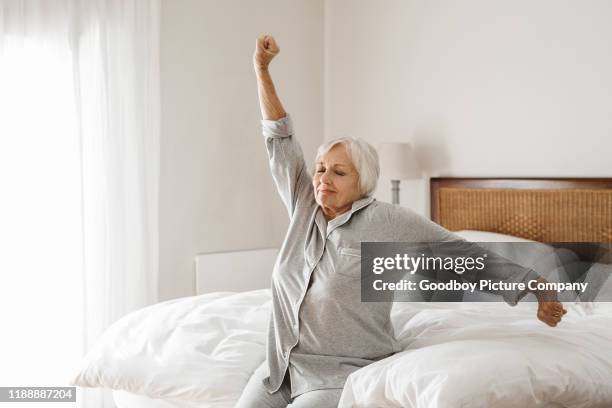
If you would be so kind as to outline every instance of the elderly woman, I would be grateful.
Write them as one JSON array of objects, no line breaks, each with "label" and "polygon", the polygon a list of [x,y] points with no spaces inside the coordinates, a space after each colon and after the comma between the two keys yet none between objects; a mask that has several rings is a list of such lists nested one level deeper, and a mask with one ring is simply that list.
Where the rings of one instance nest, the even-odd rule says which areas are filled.
[{"label": "elderly woman", "polygon": [[[290,218],[290,225],[272,274],[272,311],[268,331],[266,360],[254,373],[237,404],[237,408],[256,407],[336,407],[348,375],[366,365],[399,351],[390,320],[391,302],[360,302],[360,241],[431,242],[464,240],[429,220],[401,207],[377,201],[372,196],[379,174],[378,158],[375,149],[362,140],[344,137],[327,143],[319,148],[315,162],[314,174],[309,174],[300,146],[295,137],[290,116],[286,113],[277,96],[268,68],[269,63],[280,51],[272,36],[262,36],[255,42],[254,65],[257,77],[263,129],[272,175]],[[541,298],[537,318],[554,327],[565,312],[560,303]],[[533,271],[510,264],[505,281],[517,282],[539,277]],[[513,306],[526,292],[505,292],[504,299]]]}]

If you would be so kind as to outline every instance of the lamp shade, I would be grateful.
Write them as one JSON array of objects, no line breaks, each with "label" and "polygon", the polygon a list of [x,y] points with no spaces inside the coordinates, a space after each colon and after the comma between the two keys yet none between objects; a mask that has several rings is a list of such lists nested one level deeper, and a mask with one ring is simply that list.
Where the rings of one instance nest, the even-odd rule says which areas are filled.
[{"label": "lamp shade", "polygon": [[421,170],[412,146],[408,143],[383,143],[379,149],[379,157],[381,169],[381,176],[393,180],[397,180],[416,179],[421,178]]}]

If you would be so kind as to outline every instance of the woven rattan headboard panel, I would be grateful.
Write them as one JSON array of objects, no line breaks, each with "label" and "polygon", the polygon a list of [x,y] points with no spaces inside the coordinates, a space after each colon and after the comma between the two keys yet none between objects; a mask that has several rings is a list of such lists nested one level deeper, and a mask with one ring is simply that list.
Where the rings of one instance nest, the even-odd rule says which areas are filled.
[{"label": "woven rattan headboard panel", "polygon": [[612,179],[562,179],[496,178],[431,178],[431,214],[433,220],[451,231],[466,229],[488,231],[512,235],[543,242],[612,242]]}]

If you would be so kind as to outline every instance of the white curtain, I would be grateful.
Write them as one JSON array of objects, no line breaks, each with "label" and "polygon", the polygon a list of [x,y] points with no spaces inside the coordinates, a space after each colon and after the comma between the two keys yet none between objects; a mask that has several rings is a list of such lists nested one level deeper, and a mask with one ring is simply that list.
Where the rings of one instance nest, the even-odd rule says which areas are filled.
[{"label": "white curtain", "polygon": [[[111,323],[128,312],[157,301],[158,265],[159,93],[159,0],[0,0],[0,251],[0,312],[15,329],[2,333],[0,347],[0,383],[4,385],[63,386],[73,374],[79,360]],[[78,390],[79,407],[93,408],[114,406],[109,395],[98,390]]]}]

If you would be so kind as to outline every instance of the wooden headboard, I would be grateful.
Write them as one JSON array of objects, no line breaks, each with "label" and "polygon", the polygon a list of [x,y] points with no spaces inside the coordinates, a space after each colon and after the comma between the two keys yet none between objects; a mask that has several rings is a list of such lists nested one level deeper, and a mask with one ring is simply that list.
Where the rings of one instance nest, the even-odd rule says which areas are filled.
[{"label": "wooden headboard", "polygon": [[431,200],[431,215],[433,220],[451,231],[466,230],[479,230],[507,234],[542,242],[612,242],[612,178],[432,178],[430,182]]}]

